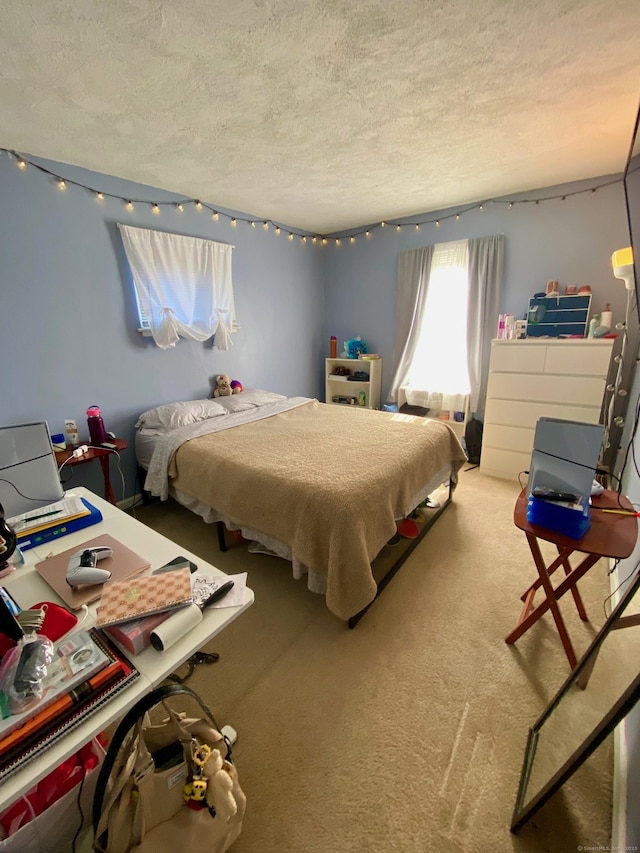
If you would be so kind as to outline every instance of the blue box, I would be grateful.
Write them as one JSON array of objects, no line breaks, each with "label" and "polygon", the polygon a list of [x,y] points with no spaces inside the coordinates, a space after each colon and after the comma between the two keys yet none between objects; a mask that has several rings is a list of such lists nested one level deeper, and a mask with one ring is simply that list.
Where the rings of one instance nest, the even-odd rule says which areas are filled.
[{"label": "blue box", "polygon": [[530,496],[527,505],[527,521],[532,524],[536,524],[549,529],[573,539],[581,539],[590,528],[590,510],[589,497],[582,497],[572,504],[561,502],[554,502]]}]

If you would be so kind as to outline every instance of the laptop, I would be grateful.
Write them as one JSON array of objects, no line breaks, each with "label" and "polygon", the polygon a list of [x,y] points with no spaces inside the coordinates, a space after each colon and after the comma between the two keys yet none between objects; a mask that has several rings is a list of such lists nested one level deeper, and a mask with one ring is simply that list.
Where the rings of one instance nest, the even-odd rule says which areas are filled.
[{"label": "laptop", "polygon": [[560,491],[573,493],[578,497],[590,495],[604,435],[604,427],[599,424],[587,423],[544,417],[537,421],[527,489],[528,496],[536,486],[545,486]]}]

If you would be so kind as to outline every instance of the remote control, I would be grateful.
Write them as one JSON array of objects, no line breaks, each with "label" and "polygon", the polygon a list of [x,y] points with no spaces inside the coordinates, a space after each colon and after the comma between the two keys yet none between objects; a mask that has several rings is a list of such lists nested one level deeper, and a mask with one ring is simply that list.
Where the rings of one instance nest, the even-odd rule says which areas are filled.
[{"label": "remote control", "polygon": [[544,486],[537,486],[533,488],[532,493],[533,497],[540,498],[550,501],[561,502],[573,502],[577,500],[577,496],[573,493],[561,491]]}]

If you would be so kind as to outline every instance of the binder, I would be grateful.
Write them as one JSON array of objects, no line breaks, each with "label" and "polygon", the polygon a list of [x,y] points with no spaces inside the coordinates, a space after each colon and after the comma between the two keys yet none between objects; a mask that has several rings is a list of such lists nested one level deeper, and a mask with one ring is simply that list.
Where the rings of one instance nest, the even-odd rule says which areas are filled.
[{"label": "binder", "polygon": [[89,511],[88,514],[68,520],[56,520],[47,526],[34,531],[25,532],[21,534],[17,532],[17,542],[20,550],[25,551],[66,535],[93,525],[103,520],[102,512],[85,499],[81,498],[82,502]]}]

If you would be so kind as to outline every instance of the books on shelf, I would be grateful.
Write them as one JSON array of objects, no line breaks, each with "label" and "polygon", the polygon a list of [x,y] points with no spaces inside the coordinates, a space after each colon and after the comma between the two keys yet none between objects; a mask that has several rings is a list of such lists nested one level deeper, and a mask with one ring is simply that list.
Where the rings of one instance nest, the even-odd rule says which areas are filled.
[{"label": "books on shelf", "polygon": [[193,601],[190,569],[187,567],[156,575],[154,574],[125,580],[104,583],[102,593],[97,611],[96,625],[101,628],[188,605]]}]

